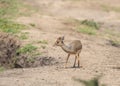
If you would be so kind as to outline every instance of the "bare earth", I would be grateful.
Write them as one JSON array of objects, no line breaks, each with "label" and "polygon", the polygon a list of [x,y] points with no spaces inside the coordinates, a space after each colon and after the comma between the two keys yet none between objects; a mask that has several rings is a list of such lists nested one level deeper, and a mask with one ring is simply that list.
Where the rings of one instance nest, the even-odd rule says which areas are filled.
[{"label": "bare earth", "polygon": [[[106,84],[106,86],[120,86],[120,48],[119,48],[109,45],[108,39],[101,36],[91,36],[76,32],[72,27],[71,25],[66,25],[63,23],[64,19],[71,18],[80,19],[78,20],[89,19],[94,19],[95,21],[104,23],[104,27],[100,28],[102,29],[109,28],[114,30],[115,31],[119,32],[120,30],[120,12],[112,11],[107,12],[100,6],[103,5],[108,5],[118,7],[120,8],[120,0],[67,0],[22,0],[26,3],[31,5],[35,7],[38,11],[30,16],[17,18],[17,22],[19,22],[27,25],[31,24],[35,24],[35,27],[30,27],[29,29],[22,31],[25,32],[29,32],[29,39],[26,40],[22,42],[23,44],[36,42],[40,40],[47,40],[48,44],[45,49],[40,49],[40,50],[44,55],[53,57],[59,60],[60,64],[57,65],[41,67],[35,68],[17,69],[7,70],[1,73],[0,74],[0,86],[83,86],[82,84],[77,82],[72,79],[75,78],[79,78],[84,80],[88,80],[98,75],[102,75],[103,76],[100,80],[100,84]],[[65,43],[69,43],[71,41],[75,39],[80,39],[83,45],[83,49],[80,56],[81,64],[84,68],[71,68],[73,65],[74,60],[74,56],[71,56],[69,60],[68,67],[67,69],[64,68],[64,64],[66,59],[67,54],[59,47],[53,47],[54,41],[55,43],[56,38],[64,35],[65,37]],[[41,45],[35,44],[36,46],[41,47]]]}]

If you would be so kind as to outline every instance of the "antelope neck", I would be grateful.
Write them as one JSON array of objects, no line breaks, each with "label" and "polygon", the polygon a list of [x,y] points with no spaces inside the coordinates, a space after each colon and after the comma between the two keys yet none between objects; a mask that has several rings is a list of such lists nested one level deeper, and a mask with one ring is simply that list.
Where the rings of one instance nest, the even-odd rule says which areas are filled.
[{"label": "antelope neck", "polygon": [[70,48],[72,47],[63,43],[64,44],[60,47],[66,52],[69,53],[73,53],[74,51]]}]

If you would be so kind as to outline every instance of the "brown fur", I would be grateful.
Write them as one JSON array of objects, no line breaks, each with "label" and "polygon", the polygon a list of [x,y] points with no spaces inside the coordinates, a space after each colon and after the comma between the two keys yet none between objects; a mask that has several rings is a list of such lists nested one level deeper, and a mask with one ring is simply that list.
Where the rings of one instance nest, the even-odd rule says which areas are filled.
[{"label": "brown fur", "polygon": [[67,59],[66,62],[65,67],[67,67],[67,63],[69,58],[71,54],[75,54],[75,59],[73,67],[75,67],[76,63],[76,59],[78,62],[78,67],[80,67],[80,59],[79,55],[81,51],[82,47],[81,41],[79,40],[75,40],[70,43],[71,44],[65,45],[64,42],[64,37],[61,37],[57,38],[57,39],[54,45],[56,46],[60,46],[66,53],[68,53]]}]

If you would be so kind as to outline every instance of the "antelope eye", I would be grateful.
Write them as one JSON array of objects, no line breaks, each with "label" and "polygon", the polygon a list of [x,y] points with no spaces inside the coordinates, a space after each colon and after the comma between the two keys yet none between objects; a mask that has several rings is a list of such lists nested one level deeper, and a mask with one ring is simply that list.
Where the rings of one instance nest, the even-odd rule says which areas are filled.
[{"label": "antelope eye", "polygon": [[58,41],[55,43],[60,43]]}]

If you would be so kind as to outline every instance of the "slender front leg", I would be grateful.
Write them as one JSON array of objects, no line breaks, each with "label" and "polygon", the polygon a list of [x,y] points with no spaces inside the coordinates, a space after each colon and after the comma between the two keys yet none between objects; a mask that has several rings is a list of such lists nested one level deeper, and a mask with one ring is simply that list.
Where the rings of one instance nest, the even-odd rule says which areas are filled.
[{"label": "slender front leg", "polygon": [[75,67],[76,63],[77,56],[75,54],[75,59],[74,63],[73,68]]},{"label": "slender front leg", "polygon": [[66,60],[65,69],[67,67],[67,63],[70,56],[70,55],[69,53]]},{"label": "slender front leg", "polygon": [[80,67],[80,61],[79,52],[78,55],[78,67]]},{"label": "slender front leg", "polygon": [[80,58],[79,53],[80,55],[81,51],[80,49],[77,53],[77,55],[78,67],[82,67],[80,64]]}]

